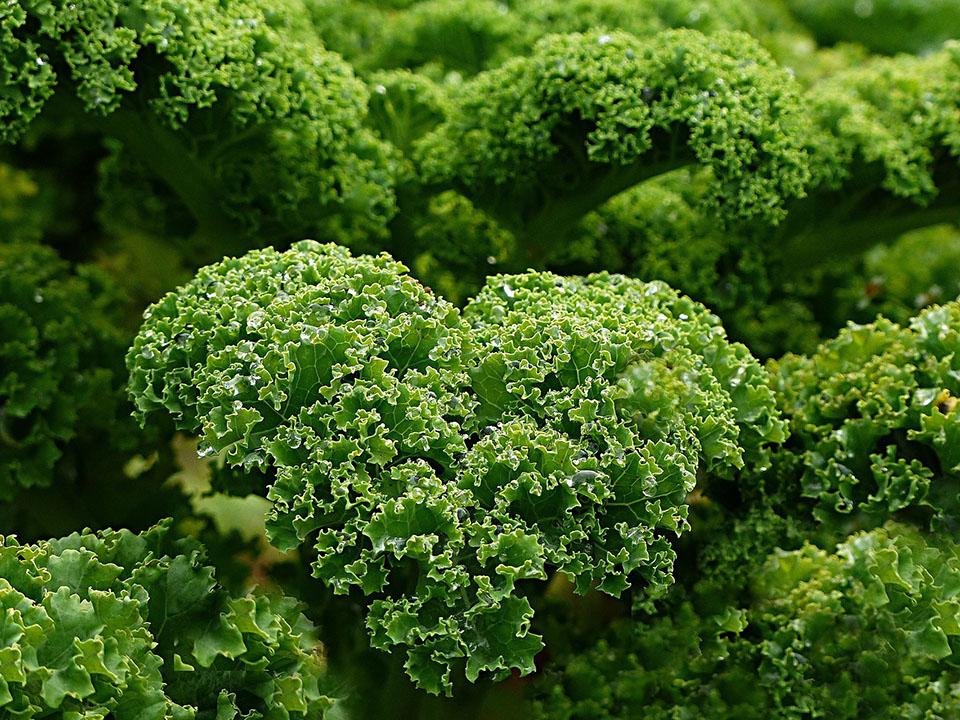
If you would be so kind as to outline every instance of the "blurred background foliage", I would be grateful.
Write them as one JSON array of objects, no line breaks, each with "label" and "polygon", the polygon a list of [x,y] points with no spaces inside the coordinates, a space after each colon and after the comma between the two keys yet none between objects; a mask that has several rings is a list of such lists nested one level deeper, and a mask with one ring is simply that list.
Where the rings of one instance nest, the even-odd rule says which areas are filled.
[{"label": "blurred background foliage", "polygon": [[[26,544],[89,528],[143,531],[170,516],[175,535],[200,540],[224,588],[280,590],[305,602],[346,700],[331,717],[587,719],[609,717],[956,717],[960,710],[960,627],[956,627],[958,459],[951,455],[958,376],[953,335],[933,341],[930,322],[956,329],[960,240],[960,3],[940,0],[277,0],[97,2],[81,13],[65,3],[16,2],[0,12],[0,528]],[[395,256],[432,291],[463,307],[492,274],[537,269],[567,275],[606,271],[667,283],[717,313],[728,333],[767,365],[792,438],[736,478],[700,478],[688,501],[692,531],[677,541],[676,585],[652,613],[594,592],[581,596],[557,573],[543,592],[522,586],[547,644],[531,676],[468,684],[458,677],[453,700],[428,697],[413,689],[398,658],[369,649],[358,594],[334,595],[310,576],[309,559],[271,549],[264,533],[264,477],[237,478],[218,458],[197,458],[196,442],[159,418],[140,428],[132,418],[123,359],[147,307],[212,261],[269,245],[281,250],[306,237]],[[771,186],[749,186],[759,162],[696,155],[579,203],[578,174],[649,165],[665,145],[694,145],[700,127],[721,132],[694,112],[649,135],[650,152],[602,157],[583,109],[618,85],[594,45],[655,48],[665,30],[703,32],[690,47],[710,47],[721,64],[740,46],[752,59],[746,72],[778,119],[757,133],[770,144]],[[533,187],[549,231],[533,253],[528,229],[499,211]],[[527,135],[476,110],[488,103],[558,120]],[[553,98],[546,74],[567,61],[577,69]],[[566,153],[583,161],[568,177],[550,162]],[[757,211],[731,212],[733,203],[770,193]],[[643,102],[660,103],[660,88],[642,87]],[[743,88],[731,91],[731,109],[745,102]],[[584,32],[566,45],[547,36]]]}]

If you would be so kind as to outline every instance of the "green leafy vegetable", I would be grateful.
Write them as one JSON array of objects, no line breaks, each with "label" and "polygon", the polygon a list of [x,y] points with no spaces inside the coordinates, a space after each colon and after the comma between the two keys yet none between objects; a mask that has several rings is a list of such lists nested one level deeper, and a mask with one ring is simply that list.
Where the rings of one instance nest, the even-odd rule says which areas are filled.
[{"label": "green leafy vegetable", "polygon": [[11,0],[0,4],[0,529],[0,719],[124,720],[595,719],[960,719],[960,434],[956,425],[960,382],[960,3],[934,0]]},{"label": "green leafy vegetable", "polygon": [[781,228],[783,260],[787,271],[861,253],[880,242],[891,242],[905,232],[943,223],[956,223],[958,218],[960,135],[960,123],[953,100],[960,85],[960,45],[951,42],[941,50],[924,57],[875,58],[859,67],[843,70],[813,85],[806,94],[815,130],[810,136],[812,184],[808,197],[793,203]]},{"label": "green leafy vegetable", "polygon": [[945,720],[960,711],[956,662],[960,649],[960,627],[956,622],[960,558],[955,542],[927,538],[912,529],[894,525],[850,537],[832,554],[809,545],[791,552],[773,552],[751,578],[748,604],[710,609],[710,597],[679,598],[671,613],[632,625],[622,623],[592,649],[571,659],[542,687],[534,716],[543,720],[634,717],[771,718],[892,718],[917,717]]},{"label": "green leafy vegetable", "polygon": [[0,607],[3,611],[0,639],[0,713],[9,718],[115,718],[119,720],[188,720],[207,717],[288,718],[320,718],[336,702],[322,692],[324,660],[312,628],[293,599],[256,594],[232,597],[217,584],[212,568],[204,566],[203,552],[195,543],[175,540],[167,523],[138,535],[127,531],[77,534],[32,545],[21,545],[11,537],[0,543]]},{"label": "green leafy vegetable", "polygon": [[308,0],[311,20],[323,40],[362,70],[404,68],[435,77],[469,76],[499,66],[512,57],[529,54],[536,42],[547,34],[581,32],[597,28],[626,31],[641,37],[672,28],[689,28],[708,33],[724,30],[742,30],[750,33],[774,49],[780,46],[779,34],[802,35],[803,31],[783,6],[750,0],[717,0],[707,3],[696,0],[648,0],[640,4],[626,0],[456,0],[427,0],[402,4],[402,8],[386,9],[383,2]]},{"label": "green leafy vegetable", "polygon": [[285,253],[264,250],[202,270],[194,281],[153,307],[128,357],[132,394],[142,414],[163,407],[230,465],[263,471],[272,482],[266,495],[275,503],[267,526],[271,540],[282,549],[313,545],[313,572],[339,593],[356,587],[369,598],[368,624],[375,647],[407,649],[409,675],[429,691],[451,690],[450,668],[463,657],[468,680],[484,672],[531,671],[542,642],[530,629],[533,612],[524,587],[556,570],[573,577],[580,593],[595,587],[615,596],[635,584],[638,600],[660,596],[670,584],[674,553],[667,538],[685,530],[685,498],[700,471],[728,474],[784,434],[760,368],[743,347],[729,344],[715,318],[702,307],[661,286],[609,275],[567,280],[546,274],[494,277],[461,317],[455,308],[431,295],[388,258],[352,257],[342,249],[304,241]]},{"label": "green leafy vegetable", "polygon": [[827,523],[842,523],[846,517],[861,523],[903,514],[955,534],[960,520],[960,458],[957,454],[958,405],[957,365],[960,359],[960,306],[954,303],[928,308],[903,328],[883,318],[868,326],[851,325],[810,357],[788,356],[770,367],[779,402],[791,426],[791,439],[783,450],[782,471],[787,490],[808,498],[817,517]]},{"label": "green leafy vegetable", "polygon": [[[73,273],[51,248],[31,243],[0,244],[0,336],[0,448],[3,460],[0,464],[0,499],[8,500],[23,488],[50,485],[67,445],[78,436],[107,428],[116,416],[117,389],[116,360],[127,339],[116,327],[117,315],[110,307],[117,300],[116,291],[104,275],[88,267]],[[93,428],[84,427],[92,420]]]},{"label": "green leafy vegetable", "polygon": [[[108,138],[114,163],[137,181],[131,194],[129,182],[108,182],[102,191],[111,206],[136,207],[142,190],[163,200],[162,224],[155,232],[189,235],[222,252],[225,240],[255,237],[258,232],[280,233],[293,239],[315,231],[352,243],[381,232],[393,209],[390,162],[381,147],[362,126],[367,93],[345,62],[316,43],[297,0],[278,0],[265,4],[240,0],[211,4],[197,0],[69,3],[9,3],[0,14],[0,142],[15,142],[27,132],[57,136],[66,129]],[[116,222],[114,208],[105,221]],[[187,215],[179,226],[175,217]]]},{"label": "green leafy vegetable", "polygon": [[530,57],[514,59],[496,70],[481,74],[464,87],[448,121],[422,141],[419,152],[424,181],[456,188],[518,235],[530,258],[540,260],[548,243],[564,238],[582,216],[613,196],[642,181],[681,167],[700,165],[711,168],[714,178],[710,195],[714,207],[729,217],[781,218],[783,199],[801,194],[807,177],[806,156],[798,142],[802,125],[795,88],[789,76],[745,35],[732,33],[708,37],[693,31],[669,31],[642,42],[626,33],[593,32],[544,38]]}]

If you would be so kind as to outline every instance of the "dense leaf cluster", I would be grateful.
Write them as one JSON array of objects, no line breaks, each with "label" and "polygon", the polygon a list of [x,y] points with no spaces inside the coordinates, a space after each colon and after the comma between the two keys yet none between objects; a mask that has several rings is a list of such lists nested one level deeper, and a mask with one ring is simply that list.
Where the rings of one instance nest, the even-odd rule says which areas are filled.
[{"label": "dense leaf cluster", "polygon": [[184,720],[207,717],[286,718],[319,718],[335,702],[320,691],[325,667],[311,626],[293,599],[261,595],[231,596],[219,585],[198,544],[173,540],[169,525],[159,525],[139,535],[128,531],[77,534],[32,545],[20,545],[12,536],[0,543],[0,606],[3,610],[3,632],[0,636],[0,712],[8,718],[94,718]]},{"label": "dense leaf cluster", "polygon": [[70,3],[10,2],[0,13],[0,143],[51,136],[65,141],[104,137],[108,150],[102,190],[107,226],[114,225],[145,195],[153,195],[152,232],[190,235],[204,244],[199,256],[222,251],[226,235],[278,234],[294,238],[317,232],[349,242],[379,234],[393,210],[389,155],[362,125],[368,92],[346,64],[315,41],[297,0],[280,0],[266,4],[237,0],[212,5],[198,0]]},{"label": "dense leaf cluster", "polygon": [[50,247],[25,242],[0,245],[0,368],[0,439],[4,460],[0,468],[0,498],[8,500],[22,488],[49,485],[68,444],[79,436],[107,428],[111,421],[111,406],[118,402],[117,355],[122,352],[127,338],[116,328],[117,314],[111,308],[117,297],[109,278],[91,268],[82,268],[74,274]]},{"label": "dense leaf cluster", "polygon": [[860,513],[875,519],[906,513],[920,523],[932,522],[935,529],[953,534],[960,530],[960,448],[957,371],[960,366],[960,307],[955,302],[925,310],[904,328],[882,318],[872,325],[849,327],[808,357],[788,356],[771,365],[772,382],[777,390],[780,406],[791,427],[791,441],[784,447],[782,460],[786,487],[812,501],[815,513],[822,522],[838,522],[845,516],[856,522],[868,522]]},{"label": "dense leaf cluster", "polygon": [[830,553],[810,545],[788,552],[773,552],[746,581],[748,601],[742,605],[717,605],[715,597],[679,596],[670,611],[655,619],[615,627],[592,651],[570,658],[563,675],[548,678],[533,716],[551,720],[637,717],[757,718],[950,718],[960,711],[960,678],[956,662],[960,649],[957,589],[960,578],[960,559],[955,542],[930,539],[905,526],[891,525],[865,533],[856,533]]},{"label": "dense leaf cluster", "polygon": [[786,257],[789,262],[807,263],[860,252],[884,239],[891,241],[907,231],[956,220],[960,122],[951,100],[960,84],[960,46],[952,42],[939,51],[923,57],[875,58],[859,67],[838,72],[812,86],[807,93],[816,131],[810,137],[812,183],[807,195],[792,208],[783,227]]},{"label": "dense leaf cluster", "polygon": [[230,465],[265,471],[272,481],[267,495],[274,503],[267,532],[278,547],[314,546],[314,574],[342,593],[355,586],[371,598],[367,623],[375,646],[407,648],[409,674],[429,690],[449,689],[450,664],[465,656],[467,677],[514,668],[530,673],[541,639],[529,630],[532,610],[519,585],[559,570],[574,578],[580,593],[594,587],[616,596],[634,584],[641,595],[661,596],[669,585],[675,555],[668,538],[686,528],[685,498],[700,471],[728,475],[784,434],[761,369],[742,346],[730,345],[716,319],[701,306],[661,286],[608,275],[566,279],[546,274],[494,277],[463,313],[433,295],[387,258],[357,257],[338,247],[304,241],[285,253],[265,249],[203,269],[194,281],[151,308],[129,355],[132,393],[142,413],[163,407]]},{"label": "dense leaf cluster", "polygon": [[627,34],[596,32],[547,37],[528,58],[516,59],[465,84],[448,119],[418,147],[424,182],[451,184],[508,227],[516,230],[534,258],[548,238],[567,232],[585,211],[645,179],[695,163],[711,168],[714,180],[709,193],[720,210],[734,216],[777,217],[783,198],[799,194],[805,182],[805,157],[797,142],[799,125],[795,92],[787,74],[744,34],[720,34],[708,37],[693,31],[664,32],[645,43]]},{"label": "dense leaf cluster", "polygon": [[724,30],[741,30],[756,36],[772,48],[781,46],[780,34],[803,36],[803,30],[783,7],[766,2],[719,0],[709,3],[692,0],[654,0],[639,4],[625,0],[470,0],[458,2],[436,0],[387,4],[356,0],[341,2],[333,0],[309,0],[307,4],[316,30],[329,47],[341,53],[359,70],[404,68],[435,77],[454,74],[467,77],[498,66],[516,56],[527,55],[539,39],[548,34],[582,32],[595,28],[618,29],[642,36],[673,28],[688,28],[708,33]]},{"label": "dense leaf cluster", "polygon": [[0,717],[209,719],[494,718],[903,718],[953,720],[960,715],[958,632],[960,260],[960,4],[946,0],[9,0],[0,6],[0,538]]}]

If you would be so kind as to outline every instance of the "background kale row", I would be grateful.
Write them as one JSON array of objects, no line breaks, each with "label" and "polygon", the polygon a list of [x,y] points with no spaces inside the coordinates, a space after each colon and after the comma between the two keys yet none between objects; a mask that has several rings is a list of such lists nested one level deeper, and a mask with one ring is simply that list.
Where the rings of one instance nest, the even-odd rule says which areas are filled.
[{"label": "background kale row", "polygon": [[0,537],[0,716],[87,718],[543,718],[956,718],[960,713],[957,598],[960,479],[957,430],[960,231],[960,3],[931,0],[14,0],[0,6]]},{"label": "background kale row", "polygon": [[295,600],[263,595],[232,596],[216,583],[213,569],[204,565],[203,551],[196,543],[174,540],[166,523],[138,535],[127,531],[75,534],[33,545],[20,545],[11,536],[0,545],[0,605],[4,612],[0,665],[0,709],[10,718],[143,718],[187,720],[206,717],[317,718],[336,702],[321,691],[325,665],[312,629]]}]

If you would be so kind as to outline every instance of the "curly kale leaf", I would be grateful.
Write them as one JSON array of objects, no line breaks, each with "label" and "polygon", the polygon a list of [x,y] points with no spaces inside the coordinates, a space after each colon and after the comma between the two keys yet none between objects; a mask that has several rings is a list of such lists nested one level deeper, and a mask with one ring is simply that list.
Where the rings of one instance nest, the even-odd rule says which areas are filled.
[{"label": "curly kale leaf", "polygon": [[805,95],[814,129],[809,136],[812,180],[808,197],[791,203],[786,221],[778,228],[784,271],[794,273],[797,268],[826,263],[844,255],[858,255],[876,244],[893,241],[905,232],[942,223],[956,223],[960,217],[957,199],[960,195],[960,118],[956,111],[956,98],[960,88],[960,45],[952,42],[939,51],[924,57],[874,58],[855,68],[847,68],[813,85]]},{"label": "curly kale leaf", "polygon": [[[595,589],[617,597],[630,588],[641,604],[662,595],[672,580],[674,552],[668,539],[686,529],[686,498],[699,472],[729,473],[764,444],[784,438],[761,369],[742,347],[728,344],[716,320],[704,308],[660,285],[642,283],[616,276],[564,279],[548,274],[494,277],[464,311],[474,348],[468,367],[472,412],[464,421],[468,447],[455,466],[458,532],[464,535],[450,570],[423,568],[449,584],[441,595],[454,594],[462,582],[471,601],[463,610],[470,623],[459,629],[465,642],[467,678],[474,679],[479,671],[515,667],[529,672],[540,640],[509,648],[501,637],[528,638],[532,608],[518,590],[557,571],[571,578],[580,593]],[[442,620],[425,628],[413,618],[433,617],[431,606],[421,600],[433,583],[419,583],[415,600],[378,602],[376,623],[386,631],[374,639],[385,648],[406,643],[426,646],[410,663],[416,672],[444,677],[444,655],[452,649],[439,641],[448,633]],[[375,537],[409,546],[416,538],[394,519],[402,516],[391,507],[392,531],[376,523]],[[446,568],[448,560],[433,551],[431,560]],[[412,504],[403,514],[413,523]]]},{"label": "curly kale leaf", "polygon": [[607,275],[565,279],[549,274],[493,277],[464,312],[482,349],[471,372],[478,404],[473,422],[483,438],[468,451],[463,481],[504,528],[537,529],[547,563],[572,578],[578,593],[597,588],[616,597],[631,587],[635,601],[643,605],[663,595],[672,583],[675,552],[668,538],[687,529],[687,498],[701,472],[726,477],[758,454],[762,446],[785,437],[761,369],[742,346],[729,344],[717,320],[700,305],[660,285]]},{"label": "curly kale leaf", "polygon": [[701,306],[658,285],[605,276],[563,281],[547,274],[496,278],[470,305],[465,316],[424,289],[387,257],[352,257],[344,249],[305,241],[284,254],[265,250],[203,269],[194,281],[152,307],[129,355],[130,390],[142,414],[164,408],[232,466],[265,472],[270,481],[269,537],[281,548],[313,547],[313,572],[338,594],[358,590],[368,598],[367,623],[374,647],[407,650],[407,672],[431,692],[450,691],[452,667],[461,666],[470,681],[485,673],[530,672],[542,640],[530,629],[534,612],[525,594],[553,571],[569,574],[582,592],[595,586],[615,596],[635,584],[638,596],[655,597],[669,584],[674,554],[667,537],[685,529],[685,497],[699,471],[727,474],[784,434],[761,369],[742,346],[729,345],[716,319]]},{"label": "curly kale leaf", "polygon": [[[171,196],[171,209],[186,207],[197,235],[223,248],[224,237],[253,239],[259,231],[294,238],[317,232],[353,243],[383,233],[383,225],[393,212],[392,171],[387,155],[362,124],[367,92],[341,59],[312,40],[303,8],[294,0],[263,4],[242,0],[212,4],[199,0],[71,3],[61,1],[7,4],[0,12],[0,79],[0,142],[13,143],[27,131],[55,133],[72,125],[120,142],[123,165],[132,173],[157,178]],[[120,182],[102,189],[117,204],[116,194],[135,207],[138,202]]]},{"label": "curly kale leaf", "polygon": [[620,623],[590,651],[567,659],[538,687],[534,717],[544,720],[610,719],[640,716],[665,720],[678,717],[746,719],[825,717],[845,719],[921,717],[946,720],[959,712],[957,659],[960,654],[960,628],[957,624],[960,555],[956,543],[946,538],[932,539],[906,527],[894,525],[851,536],[832,554],[809,545],[791,552],[773,551],[759,569],[739,581],[748,588],[744,606],[715,604],[710,598],[680,597],[671,611],[642,622]]},{"label": "curly kale leaf", "polygon": [[113,308],[118,295],[105,275],[85,266],[73,273],[52,249],[35,243],[0,244],[0,390],[0,498],[7,500],[25,488],[50,485],[66,445],[85,431],[84,423],[92,419],[100,431],[110,427],[117,395],[116,360],[127,339],[116,327],[117,315]]},{"label": "curly kale leaf", "polygon": [[795,83],[746,34],[722,33],[708,37],[694,31],[668,31],[643,41],[623,33],[596,32],[550,37],[540,42],[531,57],[517,58],[464,84],[448,120],[420,142],[419,155],[424,182],[455,188],[515,233],[534,261],[541,259],[546,247],[568,235],[581,217],[611,197],[647,179],[681,167],[696,165],[710,168],[714,176],[709,197],[723,217],[781,219],[784,199],[800,195],[807,180],[806,155],[800,144],[804,136]]},{"label": "curly kale leaf", "polygon": [[[266,250],[201,270],[194,282],[154,306],[128,357],[132,393],[142,413],[165,407],[184,429],[200,433],[206,452],[221,452],[230,465],[271,471],[274,480],[268,496],[275,504],[267,525],[272,541],[280,547],[313,546],[315,574],[340,593],[356,585],[367,595],[406,597],[405,585],[421,582],[433,590],[414,599],[430,608],[411,616],[410,628],[424,626],[448,612],[448,584],[466,582],[466,572],[440,574],[440,568],[453,566],[462,493],[449,483],[455,456],[467,449],[461,426],[470,402],[461,389],[465,384],[462,329],[458,311],[403,274],[403,267],[384,256],[352,258],[344,248],[304,241],[285,253]],[[447,623],[435,632],[455,657],[460,646],[459,633]],[[420,681],[436,691],[441,679],[422,676]],[[417,658],[411,657],[411,674],[418,675]],[[408,572],[422,565],[424,574]]]},{"label": "curly kale leaf", "polygon": [[[701,452],[705,469],[719,472],[739,467],[767,443],[783,440],[783,425],[771,407],[772,398],[760,367],[743,346],[729,343],[718,319],[698,303],[657,282],[648,283],[605,273],[566,279],[546,272],[514,276],[494,276],[466,308],[465,317],[472,325],[472,335],[487,346],[473,371],[475,391],[482,403],[477,411],[479,423],[525,414],[563,417],[568,411],[592,427],[617,406],[626,420],[652,439],[673,438],[680,432],[693,434],[682,442]],[[619,386],[606,401],[590,395],[605,385]],[[587,395],[569,394],[578,388]],[[613,429],[609,439],[622,434]]]},{"label": "curly kale leaf", "polygon": [[361,70],[404,68],[435,77],[459,78],[495,68],[515,56],[529,55],[536,42],[547,34],[581,32],[597,28],[625,31],[643,37],[669,28],[688,28],[710,33],[722,30],[743,30],[773,48],[777,46],[779,33],[800,33],[801,28],[782,6],[752,0],[715,0],[707,4],[698,0],[655,0],[639,3],[626,0],[439,0],[405,3],[406,7],[390,11],[380,3],[353,1],[307,0],[307,6],[317,32],[331,48],[337,50]]},{"label": "curly kale leaf", "polygon": [[[324,437],[323,425],[334,427],[368,404],[369,417],[357,417],[355,430],[362,447],[383,462],[422,451],[444,457],[443,447],[457,434],[454,427],[432,436],[417,436],[418,429],[443,415],[443,400],[456,389],[460,362],[460,323],[457,310],[403,274],[404,268],[385,256],[353,258],[345,248],[305,240],[283,254],[267,248],[202,269],[189,285],[168,295],[146,312],[144,326],[127,356],[131,393],[141,414],[163,407],[174,415],[181,429],[200,433],[207,452],[222,452],[230,463],[265,469],[274,461],[295,463],[310,447],[296,444],[293,436],[307,423]],[[423,417],[401,411],[392,418],[405,421],[398,437],[380,436],[377,404],[404,402],[420,407]],[[290,452],[274,459],[272,446],[289,446]],[[344,461],[353,454],[344,446]]]},{"label": "curly kale leaf", "polygon": [[772,379],[782,411],[791,425],[791,438],[776,459],[783,466],[781,481],[786,492],[808,499],[816,516],[825,523],[876,522],[896,515],[954,533],[960,525],[960,457],[957,453],[960,425],[956,411],[960,360],[960,306],[956,303],[928,308],[903,328],[883,318],[868,326],[851,325],[809,357],[789,356],[771,365]]},{"label": "curly kale leaf", "polygon": [[187,720],[240,715],[256,720],[277,717],[320,718],[335,702],[320,691],[325,667],[312,628],[292,599],[259,595],[231,597],[215,580],[212,568],[204,566],[203,548],[191,541],[174,541],[168,522],[138,535],[127,531],[83,532],[33,545],[20,545],[11,537],[0,542],[0,609],[4,610],[0,636],[0,713],[15,718],[75,717],[126,720]]}]

